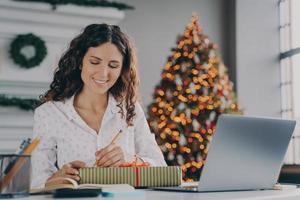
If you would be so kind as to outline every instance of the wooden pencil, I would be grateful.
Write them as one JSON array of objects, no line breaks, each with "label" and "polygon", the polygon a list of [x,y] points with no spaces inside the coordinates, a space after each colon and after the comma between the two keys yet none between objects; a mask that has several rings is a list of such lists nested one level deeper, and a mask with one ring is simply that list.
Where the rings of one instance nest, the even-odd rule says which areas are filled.
[{"label": "wooden pencil", "polygon": [[110,144],[115,144],[117,142],[118,138],[120,138],[122,131],[121,129],[117,134],[112,140]]}]

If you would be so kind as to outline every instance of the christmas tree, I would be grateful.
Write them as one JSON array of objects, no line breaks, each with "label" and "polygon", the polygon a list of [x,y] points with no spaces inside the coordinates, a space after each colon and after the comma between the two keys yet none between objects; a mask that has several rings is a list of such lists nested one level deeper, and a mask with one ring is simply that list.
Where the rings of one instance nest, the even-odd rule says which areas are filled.
[{"label": "christmas tree", "polygon": [[233,91],[233,84],[229,79],[228,72],[217,52],[217,46],[211,42],[203,33],[198,21],[197,15],[193,15],[191,21],[186,28],[183,35],[178,38],[177,47],[172,49],[172,55],[169,57],[162,73],[162,79],[155,89],[154,94],[154,101],[149,105],[148,110],[149,117],[148,120],[151,130],[156,134],[156,139],[162,150],[168,165],[178,165],[182,166],[184,180],[198,180],[208,152],[209,145],[215,129],[218,116],[222,113],[241,113],[239,106],[236,101],[235,95]]}]

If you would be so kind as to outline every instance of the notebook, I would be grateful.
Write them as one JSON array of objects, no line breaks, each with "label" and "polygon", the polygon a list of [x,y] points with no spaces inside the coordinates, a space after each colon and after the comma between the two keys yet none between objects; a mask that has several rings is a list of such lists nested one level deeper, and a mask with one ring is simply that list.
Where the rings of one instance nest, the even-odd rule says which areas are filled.
[{"label": "notebook", "polygon": [[[30,194],[34,194],[51,193],[55,190],[60,189],[102,189],[102,191],[115,193],[116,192],[130,192],[135,191],[134,187],[131,186],[127,184],[79,184],[74,180],[70,178],[66,178],[60,177],[61,178],[56,178],[51,181],[46,187],[42,188],[33,188],[30,190]],[[63,179],[64,183],[60,183]]]}]

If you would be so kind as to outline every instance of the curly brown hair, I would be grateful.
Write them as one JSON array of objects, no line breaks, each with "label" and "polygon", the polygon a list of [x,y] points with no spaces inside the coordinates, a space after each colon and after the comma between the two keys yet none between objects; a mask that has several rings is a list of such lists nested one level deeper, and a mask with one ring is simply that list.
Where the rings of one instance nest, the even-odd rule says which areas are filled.
[{"label": "curly brown hair", "polygon": [[120,76],[115,83],[109,90],[109,91],[115,98],[118,102],[119,111],[124,119],[125,116],[123,106],[124,105],[126,109],[126,122],[128,126],[133,126],[133,119],[136,114],[135,111],[135,104],[138,99],[138,92],[139,80],[137,72],[137,64],[136,53],[133,45],[128,36],[122,32],[118,26],[105,24],[91,24],[86,27],[81,34],[77,36],[71,41],[68,49],[64,53],[60,59],[54,74],[54,77],[49,89],[45,94],[40,96],[41,102],[44,103],[50,101],[63,101],[68,98],[81,91],[83,87],[83,82],[81,78],[81,74],[80,67],[82,64],[84,56],[90,47],[96,47],[102,44],[109,42],[116,46],[123,56],[123,62]]}]

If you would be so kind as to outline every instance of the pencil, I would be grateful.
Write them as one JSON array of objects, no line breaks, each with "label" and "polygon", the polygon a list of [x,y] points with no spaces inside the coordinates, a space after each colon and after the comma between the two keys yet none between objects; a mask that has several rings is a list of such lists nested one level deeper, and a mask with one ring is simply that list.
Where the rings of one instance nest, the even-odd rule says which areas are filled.
[{"label": "pencil", "polygon": [[115,144],[120,136],[122,132],[122,130],[120,130],[112,140],[110,144]]},{"label": "pencil", "polygon": [[31,155],[31,154],[35,148],[36,148],[40,141],[38,138],[37,138],[33,139],[33,140],[29,146],[25,149],[23,155]]},{"label": "pencil", "polygon": [[[114,137],[110,143],[110,145],[115,144],[120,137],[122,132],[122,130],[120,130]],[[95,166],[93,167],[97,166],[97,160],[96,160],[93,166]]]}]

